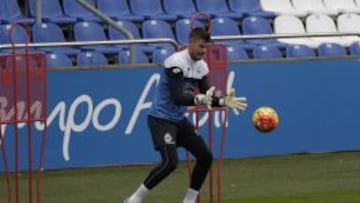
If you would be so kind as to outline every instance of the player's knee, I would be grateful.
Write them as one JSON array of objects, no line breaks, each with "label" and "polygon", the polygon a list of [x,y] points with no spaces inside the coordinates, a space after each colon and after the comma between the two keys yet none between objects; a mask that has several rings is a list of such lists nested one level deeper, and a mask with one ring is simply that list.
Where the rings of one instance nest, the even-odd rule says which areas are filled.
[{"label": "player's knee", "polygon": [[178,160],[176,159],[171,159],[166,162],[164,163],[163,164],[167,173],[171,173],[172,172],[176,169],[178,164]]},{"label": "player's knee", "polygon": [[214,157],[213,159],[213,154],[209,151],[205,152],[207,153],[203,153],[201,157],[198,161],[203,164],[209,166],[212,164]]}]

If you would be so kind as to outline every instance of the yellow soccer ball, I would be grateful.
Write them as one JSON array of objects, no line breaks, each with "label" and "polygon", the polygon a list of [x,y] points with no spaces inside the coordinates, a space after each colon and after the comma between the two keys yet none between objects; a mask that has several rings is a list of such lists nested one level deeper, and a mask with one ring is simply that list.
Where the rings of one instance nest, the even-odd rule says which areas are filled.
[{"label": "yellow soccer ball", "polygon": [[278,126],[279,122],[279,117],[277,113],[273,108],[266,106],[262,106],[255,110],[254,114],[253,112],[252,120],[253,124],[258,131],[263,132],[265,133],[270,132],[276,128]]}]

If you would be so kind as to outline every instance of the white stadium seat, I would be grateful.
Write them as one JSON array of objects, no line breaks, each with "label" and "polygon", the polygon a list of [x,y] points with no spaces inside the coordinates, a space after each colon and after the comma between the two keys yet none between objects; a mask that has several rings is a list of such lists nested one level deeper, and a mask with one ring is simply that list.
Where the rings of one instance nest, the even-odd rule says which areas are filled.
[{"label": "white stadium seat", "polygon": [[360,8],[360,0],[355,0],[356,5]]},{"label": "white stadium seat", "polygon": [[[338,31],[341,32],[355,32],[360,33],[360,15],[354,14],[342,14],[337,17],[337,23]],[[347,36],[343,38],[347,41],[348,45],[349,44],[360,41],[360,37],[356,36]]]},{"label": "white stadium seat", "polygon": [[276,14],[280,15],[289,14],[287,15],[292,15],[300,17],[303,17],[307,15],[307,12],[303,11],[299,11],[294,8],[291,3],[290,0],[260,0],[260,4],[263,9],[263,10],[276,13]]},{"label": "white stadium seat", "polygon": [[[337,27],[336,27],[335,23],[332,18],[326,15],[322,14],[315,14],[308,16],[306,19],[306,31],[309,33],[338,33]],[[312,38],[312,39],[320,44],[328,42],[341,44],[343,46],[349,46],[349,45],[343,37],[337,37],[333,36],[335,37],[316,37]]]},{"label": "white stadium seat", "polygon": [[301,11],[302,11],[313,14],[318,14],[316,13],[324,14],[332,16],[336,16],[338,14],[338,10],[334,9],[326,8],[324,4],[323,5],[323,0],[292,0],[293,5],[296,10]]},{"label": "white stadium seat", "polygon": [[336,9],[340,11],[338,12],[345,13],[360,13],[360,8],[356,6],[354,0],[323,0],[326,7],[327,7],[331,9]]},{"label": "white stadium seat", "polygon": [[[288,15],[281,15],[283,16],[279,16],[274,19],[274,32],[277,34],[306,34],[306,32],[303,24],[301,20],[298,18],[294,16]],[[317,47],[318,43],[308,38],[307,38],[301,37],[303,38],[281,38],[277,40],[283,43],[294,44],[301,44],[309,46],[313,48]]]}]

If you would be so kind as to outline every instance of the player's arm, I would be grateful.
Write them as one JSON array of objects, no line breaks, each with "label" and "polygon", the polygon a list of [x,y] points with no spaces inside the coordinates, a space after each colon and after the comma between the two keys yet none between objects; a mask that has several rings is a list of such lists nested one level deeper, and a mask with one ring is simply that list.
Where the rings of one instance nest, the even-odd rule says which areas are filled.
[{"label": "player's arm", "polygon": [[207,94],[199,94],[195,95],[190,91],[185,89],[185,83],[182,70],[180,68],[176,67],[170,67],[172,68],[167,68],[165,69],[169,84],[169,87],[170,95],[172,99],[176,105],[182,105],[186,106],[201,105],[210,106],[212,98],[211,97],[206,95]]},{"label": "player's arm", "polygon": [[[200,93],[206,94],[209,89],[210,91],[211,85],[210,87],[209,79],[208,75],[206,75],[200,79],[198,83],[198,85]],[[217,95],[212,95],[212,100],[213,98],[211,106],[218,107],[223,105],[220,105],[219,100],[220,102],[220,97],[216,96]]]},{"label": "player's arm", "polygon": [[176,67],[170,67],[172,68],[167,68],[165,69],[169,84],[169,87],[170,95],[175,104],[178,105],[190,106],[194,105],[194,96],[191,91],[186,91],[184,87],[185,85],[184,79],[183,76],[183,72],[180,68]]},{"label": "player's arm", "polygon": [[[232,109],[237,116],[239,113],[239,111],[243,111],[246,109],[247,105],[247,98],[245,97],[236,97],[235,94],[235,89],[231,89],[227,94],[226,96],[222,97],[218,97],[212,93],[211,94],[213,98],[212,101],[212,106],[226,106]],[[199,82],[199,89],[201,93],[207,92],[210,90],[212,90],[210,86],[208,75],[205,75]]]}]

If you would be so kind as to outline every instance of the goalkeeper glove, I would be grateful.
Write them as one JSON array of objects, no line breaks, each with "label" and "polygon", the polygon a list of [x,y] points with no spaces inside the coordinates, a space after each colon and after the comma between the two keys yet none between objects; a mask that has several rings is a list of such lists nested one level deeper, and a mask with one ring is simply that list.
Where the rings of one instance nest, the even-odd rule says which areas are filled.
[{"label": "goalkeeper glove", "polygon": [[235,115],[239,115],[239,110],[242,111],[243,111],[246,109],[247,105],[247,98],[245,97],[235,97],[235,89],[231,89],[228,94],[227,96],[220,100],[220,105],[226,106],[232,109]]},{"label": "goalkeeper glove", "polygon": [[207,90],[206,94],[197,94],[194,98],[194,102],[196,105],[200,105],[207,106],[210,110],[211,108],[212,102],[213,98],[212,98],[214,93],[215,87],[212,87]]}]

